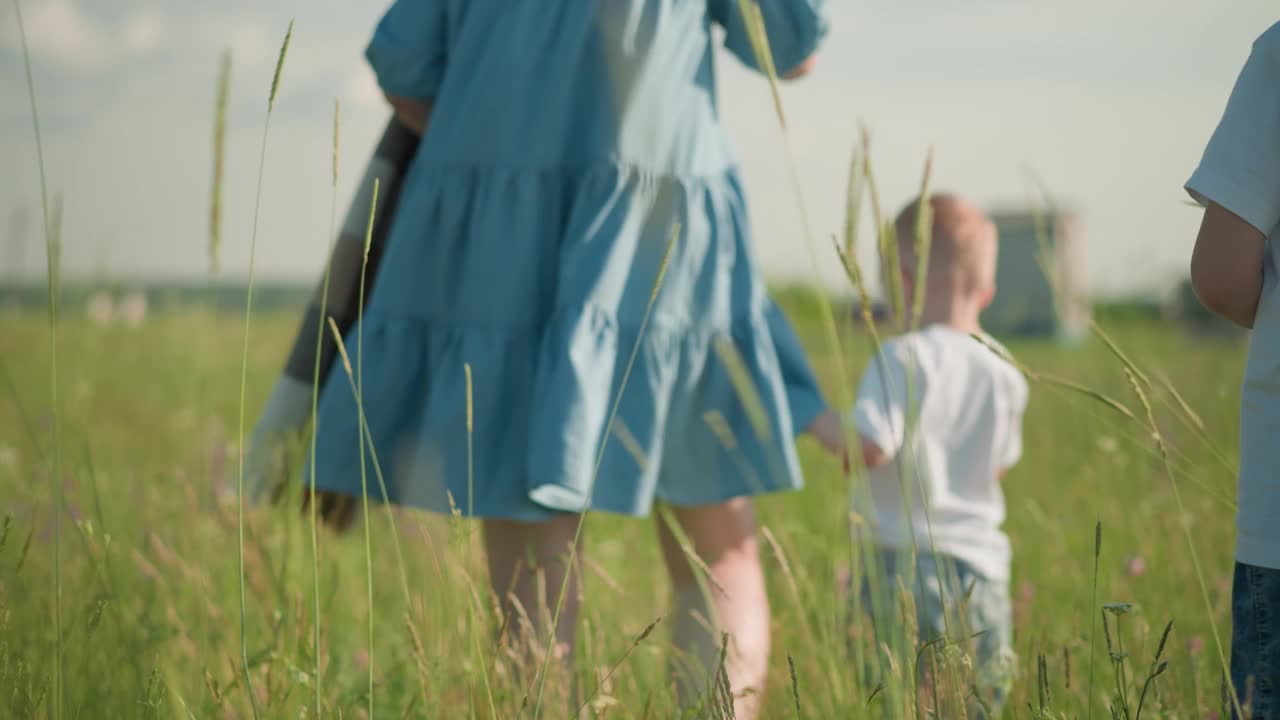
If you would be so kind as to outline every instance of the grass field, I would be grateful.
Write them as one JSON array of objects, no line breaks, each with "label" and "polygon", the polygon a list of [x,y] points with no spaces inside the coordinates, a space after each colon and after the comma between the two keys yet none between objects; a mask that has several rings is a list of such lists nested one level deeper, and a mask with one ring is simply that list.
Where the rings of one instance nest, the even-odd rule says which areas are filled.
[{"label": "grass field", "polygon": [[[33,313],[0,315],[0,716],[82,718],[252,716],[241,660],[235,487],[242,317],[185,312],[156,315],[141,328],[97,327],[68,316],[59,331],[59,457],[65,497],[59,524],[51,511],[50,332],[46,317]],[[1223,669],[1213,628],[1228,643],[1237,394],[1243,348],[1188,337],[1150,320],[1100,318],[1100,323],[1150,381],[1152,409],[1186,513],[1182,516],[1154,434],[1120,360],[1095,336],[1079,346],[1010,342],[1010,351],[1035,372],[1078,383],[1130,409],[1133,420],[1095,397],[1046,381],[1034,383],[1025,429],[1025,458],[1007,477],[1018,666],[1008,717],[1134,716],[1163,630],[1174,623],[1161,659],[1169,664],[1145,692],[1142,717],[1201,717],[1221,714]],[[322,657],[313,656],[314,591],[309,530],[294,507],[249,509],[246,536],[247,650],[258,714],[272,718],[315,717],[315,666],[320,665],[322,711],[329,717],[361,717],[368,713],[368,666],[373,663],[375,717],[514,717],[533,708],[497,646],[475,524],[416,513],[398,513],[396,526],[406,562],[401,574],[388,517],[378,508],[372,522],[372,567],[367,569],[362,531],[340,539],[322,532],[319,551]],[[806,490],[761,500],[762,523],[777,544],[764,543],[773,614],[773,654],[764,717],[830,718],[916,716],[909,692],[863,685],[848,649],[841,575],[854,557],[846,500],[849,490],[838,468],[805,439]],[[667,665],[669,639],[661,624],[638,640],[665,611],[668,591],[651,521],[592,516],[586,526],[588,568],[576,673],[595,717],[676,717]],[[295,328],[296,315],[280,313],[254,318],[248,368],[249,418],[266,395]],[[812,302],[788,293],[784,301],[826,383],[836,381]],[[541,709],[545,717],[569,717],[564,678],[555,676]],[[872,347],[865,335],[849,332],[847,362],[860,372]],[[1124,616],[1108,615],[1110,641],[1103,635],[1101,606],[1132,602]],[[1186,541],[1189,536],[1199,556],[1207,603]],[[854,631],[852,646],[871,651],[867,635]],[[1102,533],[1095,594],[1095,527]],[[373,573],[374,604],[366,601],[366,572]],[[902,656],[889,668],[905,679]],[[1177,387],[1191,414],[1167,387]]]}]

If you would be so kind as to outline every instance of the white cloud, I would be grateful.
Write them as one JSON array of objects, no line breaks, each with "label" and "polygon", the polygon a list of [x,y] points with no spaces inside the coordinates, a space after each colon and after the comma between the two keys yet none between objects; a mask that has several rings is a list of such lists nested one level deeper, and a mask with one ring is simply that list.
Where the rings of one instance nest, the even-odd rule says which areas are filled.
[{"label": "white cloud", "polygon": [[[23,14],[27,42],[34,61],[73,71],[100,70],[121,61],[145,56],[158,48],[165,29],[164,19],[155,13],[147,12],[136,14],[119,23],[108,23],[87,14],[77,0],[42,0],[26,4]],[[2,48],[20,53],[20,42],[15,33],[6,34]]]},{"label": "white cloud", "polygon": [[278,51],[279,39],[272,36],[261,23],[228,24],[224,27],[210,28],[207,24],[203,35],[210,45],[224,45],[232,50],[237,69],[241,71],[265,68],[274,62],[274,54]]},{"label": "white cloud", "polygon": [[103,62],[110,54],[110,39],[105,33],[83,14],[73,0],[45,0],[26,9],[23,17],[29,49],[35,58],[73,67],[87,67]]},{"label": "white cloud", "polygon": [[[794,150],[820,249],[843,221],[843,187],[859,118],[871,127],[883,203],[892,207],[916,190],[925,149],[937,144],[937,180],[984,203],[1023,197],[1025,164],[1033,166],[1085,215],[1091,281],[1099,288],[1122,290],[1181,274],[1194,230],[1195,214],[1183,208],[1180,186],[1216,119],[1252,38],[1275,20],[1275,0],[1234,0],[1229,16],[1196,0],[1067,1],[1031,6],[1010,0],[921,0],[916,3],[833,3],[833,33],[814,76],[783,90]],[[68,272],[91,272],[99,238],[114,231],[122,239],[112,247],[112,266],[143,274],[203,272],[212,108],[220,51],[232,49],[231,126],[226,171],[227,277],[246,269],[263,106],[285,27],[296,18],[270,142],[259,263],[261,272],[313,281],[319,270],[326,231],[333,95],[342,98],[340,214],[388,114],[362,52],[383,5],[306,0],[185,3],[150,0],[23,0],[24,16],[33,45],[51,185],[67,193],[67,246],[85,249],[68,255]],[[771,278],[809,278],[811,271],[767,85],[722,57],[721,107],[742,155],[760,261]],[[24,102],[0,107],[0,156],[17,160],[0,164],[0,221],[13,206],[39,207],[30,121]],[[10,10],[0,9],[0,64],[19,48]],[[0,98],[25,97],[24,79],[19,71],[0,74]],[[24,267],[34,269],[41,250],[33,244]],[[848,287],[837,272],[832,284]]]},{"label": "white cloud", "polygon": [[146,12],[135,16],[128,21],[122,33],[123,46],[126,51],[135,54],[143,54],[151,52],[159,46],[165,27],[165,22],[158,14]]}]

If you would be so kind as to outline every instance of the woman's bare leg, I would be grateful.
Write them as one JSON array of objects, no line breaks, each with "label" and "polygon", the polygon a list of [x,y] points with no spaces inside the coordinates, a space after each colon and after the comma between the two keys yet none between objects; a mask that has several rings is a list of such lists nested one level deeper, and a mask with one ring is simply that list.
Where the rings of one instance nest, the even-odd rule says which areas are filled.
[{"label": "woman's bare leg", "polygon": [[[518,646],[527,631],[532,630],[539,643],[553,637],[555,644],[554,652],[566,665],[571,661],[580,604],[578,560],[572,570],[569,564],[570,546],[579,520],[578,516],[566,516],[540,523],[529,523],[489,518],[484,523],[484,538],[487,552],[490,583],[503,611],[506,634]],[[567,573],[569,580],[558,622],[553,632],[551,624]],[[533,627],[528,629],[526,621],[532,621]],[[539,663],[541,657],[527,659]]]},{"label": "woman's bare leg", "polygon": [[729,636],[724,668],[735,699],[735,712],[738,719],[751,720],[758,715],[760,695],[763,691],[770,650],[770,612],[757,545],[754,506],[749,499],[742,498],[711,506],[672,508],[672,514],[689,544],[688,548],[710,571],[711,579],[704,578],[705,594],[699,585],[698,574],[706,575],[693,564],[664,520],[659,519],[659,534],[675,597],[671,623],[674,643],[687,662],[695,664],[693,677],[681,672],[680,687],[683,703],[689,703],[707,689],[719,666],[723,632]]}]

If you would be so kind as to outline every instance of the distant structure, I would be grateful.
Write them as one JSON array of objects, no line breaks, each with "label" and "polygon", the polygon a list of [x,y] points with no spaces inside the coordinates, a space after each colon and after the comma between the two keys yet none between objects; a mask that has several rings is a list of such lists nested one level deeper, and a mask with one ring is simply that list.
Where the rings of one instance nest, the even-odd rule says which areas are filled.
[{"label": "distant structure", "polygon": [[119,324],[132,328],[140,327],[146,320],[148,313],[148,300],[144,290],[133,290],[123,294],[118,299],[111,291],[99,290],[89,295],[85,305],[85,314],[92,324],[101,327],[113,326]]},{"label": "distant structure", "polygon": [[139,327],[145,320],[148,313],[148,303],[145,291],[139,290],[134,290],[125,294],[120,301],[118,311],[121,320],[127,327]]},{"label": "distant structure", "polygon": [[[1068,342],[1078,340],[1087,334],[1092,315],[1090,302],[1084,290],[1083,242],[1077,217],[1072,212],[1047,210],[1039,215],[1027,209],[1008,209],[989,213],[999,230],[1000,240],[996,298],[981,318],[985,329],[998,337],[1030,337],[1053,338]],[[1047,248],[1047,256],[1042,264],[1042,248]]]},{"label": "distant structure", "polygon": [[92,323],[97,326],[104,327],[113,324],[116,316],[116,302],[108,292],[99,291],[91,296],[86,307],[86,314]]},{"label": "distant structure", "polygon": [[[1044,235],[1043,241],[1038,235],[1036,214],[1028,210],[1014,209],[989,212],[990,217],[997,225],[1000,237],[996,298],[981,318],[984,329],[1000,338],[1043,338],[1071,342],[1087,335],[1092,316],[1091,305],[1084,291],[1083,246],[1077,219],[1070,213],[1043,213],[1040,220]],[[872,305],[873,322],[878,326],[893,327],[886,300]],[[864,325],[859,305],[855,302],[850,311],[856,332],[860,332]],[[1048,265],[1041,267],[1042,241],[1048,248]],[[1052,268],[1058,287],[1057,294],[1046,273],[1046,268]]]}]

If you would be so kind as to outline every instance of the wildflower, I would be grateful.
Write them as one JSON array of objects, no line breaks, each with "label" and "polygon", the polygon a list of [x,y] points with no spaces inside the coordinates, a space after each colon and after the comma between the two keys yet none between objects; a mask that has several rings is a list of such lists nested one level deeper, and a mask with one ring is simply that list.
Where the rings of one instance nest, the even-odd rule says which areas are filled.
[{"label": "wildflower", "polygon": [[1141,556],[1132,556],[1127,562],[1127,572],[1132,577],[1138,577],[1144,575],[1146,570],[1145,559]]},{"label": "wildflower", "polygon": [[1204,652],[1205,642],[1203,636],[1199,635],[1192,635],[1188,641],[1188,653],[1193,656],[1197,656]]},{"label": "wildflower", "polygon": [[1107,603],[1103,605],[1103,610],[1117,617],[1118,617],[1128,614],[1134,607],[1133,603],[1117,602],[1112,603]]}]

